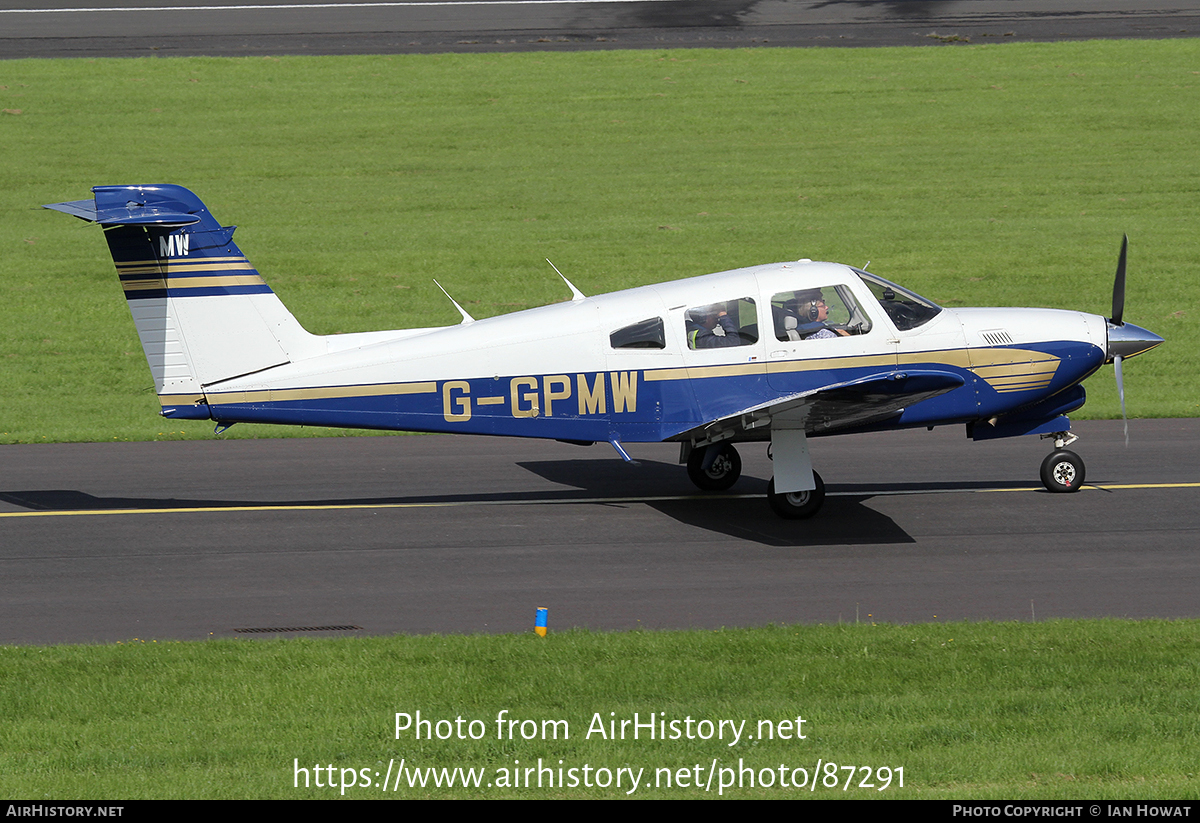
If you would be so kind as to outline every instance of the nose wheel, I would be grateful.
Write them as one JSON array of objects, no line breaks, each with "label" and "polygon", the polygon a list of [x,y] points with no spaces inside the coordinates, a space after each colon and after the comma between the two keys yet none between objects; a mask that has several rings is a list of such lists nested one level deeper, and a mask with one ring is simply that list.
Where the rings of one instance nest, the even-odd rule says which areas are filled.
[{"label": "nose wheel", "polygon": [[1085,476],[1085,465],[1077,453],[1064,449],[1057,449],[1045,458],[1041,466],[1041,480],[1049,492],[1062,493],[1076,492],[1083,484]]}]

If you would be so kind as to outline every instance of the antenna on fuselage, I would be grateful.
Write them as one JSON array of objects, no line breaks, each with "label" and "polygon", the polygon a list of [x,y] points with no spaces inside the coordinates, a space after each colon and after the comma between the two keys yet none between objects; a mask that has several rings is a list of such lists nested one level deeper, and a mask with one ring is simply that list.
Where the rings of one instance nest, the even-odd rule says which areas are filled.
[{"label": "antenna on fuselage", "polygon": [[464,325],[474,322],[474,318],[469,315],[440,284],[435,278],[433,281],[443,293],[452,303],[462,316],[462,320],[459,325]]},{"label": "antenna on fuselage", "polygon": [[546,261],[555,271],[569,288],[571,290],[573,297],[573,302],[585,299],[585,295],[576,288],[557,268],[547,257]]}]

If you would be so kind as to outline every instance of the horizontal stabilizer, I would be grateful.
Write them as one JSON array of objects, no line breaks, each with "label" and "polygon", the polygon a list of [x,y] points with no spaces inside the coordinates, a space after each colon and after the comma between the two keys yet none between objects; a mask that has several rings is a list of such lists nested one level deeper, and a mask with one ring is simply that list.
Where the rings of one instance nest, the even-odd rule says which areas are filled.
[{"label": "horizontal stabilizer", "polygon": [[157,186],[100,186],[93,189],[95,199],[72,201],[55,204],[46,204],[44,208],[55,210],[92,222],[108,225],[117,225],[174,227],[192,225],[203,222],[206,217],[215,224],[204,228],[220,228],[211,217],[201,201],[192,192],[177,186],[161,185]]},{"label": "horizontal stabilizer", "polygon": [[59,211],[79,218],[91,222],[97,222],[97,216],[96,205],[94,199],[86,199],[53,204],[45,204],[43,208]]}]

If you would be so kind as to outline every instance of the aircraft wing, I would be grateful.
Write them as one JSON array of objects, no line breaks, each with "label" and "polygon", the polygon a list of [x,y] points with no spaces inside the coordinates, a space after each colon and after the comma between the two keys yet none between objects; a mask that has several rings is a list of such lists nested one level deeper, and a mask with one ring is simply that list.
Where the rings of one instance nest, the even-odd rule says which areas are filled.
[{"label": "aircraft wing", "polygon": [[964,378],[953,373],[935,370],[895,370],[861,377],[786,396],[747,408],[686,432],[673,439],[716,440],[762,430],[762,439],[766,439],[773,421],[791,428],[802,428],[809,434],[829,432],[884,420],[922,401],[951,391],[964,385]]}]

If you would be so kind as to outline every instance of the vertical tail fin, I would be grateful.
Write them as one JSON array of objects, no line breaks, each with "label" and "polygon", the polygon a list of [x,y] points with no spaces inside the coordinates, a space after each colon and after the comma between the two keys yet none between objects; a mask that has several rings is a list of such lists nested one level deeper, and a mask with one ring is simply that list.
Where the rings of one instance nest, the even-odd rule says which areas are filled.
[{"label": "vertical tail fin", "polygon": [[45,206],[102,225],[166,416],[207,419],[206,388],[226,380],[278,366],[319,353],[321,340],[303,329],[232,241],[235,226],[221,227],[197,196],[183,187],[171,185],[101,186],[93,188],[94,199]]}]

